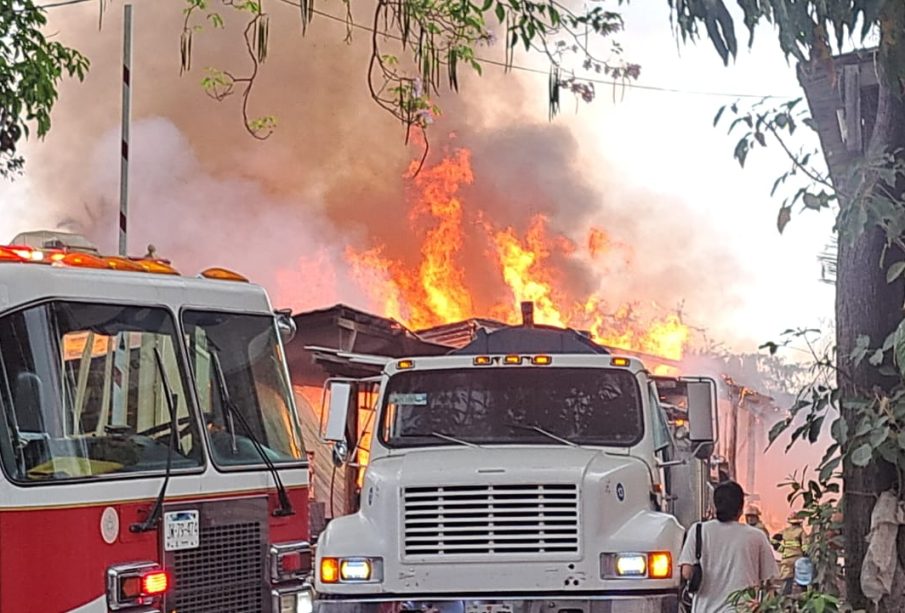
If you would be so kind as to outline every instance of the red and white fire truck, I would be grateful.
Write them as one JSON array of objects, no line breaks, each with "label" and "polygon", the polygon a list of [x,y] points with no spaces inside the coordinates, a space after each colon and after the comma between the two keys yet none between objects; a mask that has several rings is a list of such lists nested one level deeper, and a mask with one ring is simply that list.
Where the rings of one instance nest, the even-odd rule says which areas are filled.
[{"label": "red and white fire truck", "polygon": [[192,278],[179,275],[168,262],[154,258],[105,257],[81,237],[59,233],[27,233],[0,248],[0,610],[11,613],[30,611],[223,613],[228,612],[310,613],[307,467],[280,337],[295,330],[289,315],[274,312],[265,291],[226,269],[209,269]]}]

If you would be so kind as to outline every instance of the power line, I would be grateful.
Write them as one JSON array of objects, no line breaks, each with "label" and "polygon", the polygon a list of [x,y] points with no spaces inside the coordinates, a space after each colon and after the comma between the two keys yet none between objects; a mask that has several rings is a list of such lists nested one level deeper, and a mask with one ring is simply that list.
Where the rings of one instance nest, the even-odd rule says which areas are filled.
[{"label": "power line", "polygon": [[41,9],[47,9],[79,4],[87,2],[95,2],[98,0],[60,0],[62,1],[39,5],[36,4],[35,7]]},{"label": "power line", "polygon": [[[632,82],[601,79],[582,76],[581,81],[597,84],[646,91],[700,96],[755,99],[790,99],[796,96],[769,94],[765,95],[744,93],[692,90],[653,85],[648,85]],[[487,64],[521,72],[549,76],[546,70],[519,65],[508,65],[504,62],[487,58],[477,57],[477,61]],[[341,23],[353,28],[371,33],[376,33],[372,27],[356,23],[346,19],[311,7],[311,12],[326,19]],[[41,9],[55,8],[97,1],[98,0],[59,0],[61,1],[35,6]],[[378,35],[401,41],[400,37],[387,32],[377,31]],[[301,10],[300,4],[290,0],[278,0],[283,3]]]}]

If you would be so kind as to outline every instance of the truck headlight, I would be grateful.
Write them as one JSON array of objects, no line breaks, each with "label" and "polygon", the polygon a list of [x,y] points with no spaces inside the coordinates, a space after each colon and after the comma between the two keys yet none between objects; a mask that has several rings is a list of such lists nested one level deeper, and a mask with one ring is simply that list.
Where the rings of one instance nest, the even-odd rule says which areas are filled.
[{"label": "truck headlight", "polygon": [[641,553],[634,552],[630,553],[604,553],[600,555],[601,577],[605,579],[667,579],[672,577],[672,557],[670,552],[651,552]]},{"label": "truck headlight", "polygon": [[622,577],[642,577],[646,575],[647,567],[647,561],[646,556],[639,554],[617,554],[615,564],[616,575]]},{"label": "truck headlight", "polygon": [[371,583],[380,581],[382,577],[382,559],[365,557],[343,558],[326,557],[321,559],[319,571],[320,581],[325,584],[348,583]]}]

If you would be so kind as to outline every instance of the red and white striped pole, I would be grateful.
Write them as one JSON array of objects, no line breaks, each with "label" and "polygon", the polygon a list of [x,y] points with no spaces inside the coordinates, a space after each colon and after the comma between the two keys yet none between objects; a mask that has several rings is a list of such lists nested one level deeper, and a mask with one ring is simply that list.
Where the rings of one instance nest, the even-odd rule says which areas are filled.
[{"label": "red and white striped pole", "polygon": [[121,143],[120,201],[119,220],[119,253],[122,257],[127,255],[128,190],[129,139],[130,135],[131,101],[131,67],[132,45],[132,4],[124,4],[123,66],[122,79],[122,110]]}]

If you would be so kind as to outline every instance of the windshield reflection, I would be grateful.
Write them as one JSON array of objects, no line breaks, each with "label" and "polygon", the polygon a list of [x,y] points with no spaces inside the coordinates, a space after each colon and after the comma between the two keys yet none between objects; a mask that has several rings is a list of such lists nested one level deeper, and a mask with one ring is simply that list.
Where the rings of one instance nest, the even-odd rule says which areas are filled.
[{"label": "windshield reflection", "polygon": [[[214,462],[222,466],[261,465],[261,458],[251,437],[259,442],[273,463],[301,461],[305,456],[299,429],[292,407],[290,388],[273,318],[266,315],[230,314],[201,311],[185,311],[183,320],[200,408],[209,435]],[[245,419],[236,420],[227,408],[220,380],[225,383],[228,399]]]}]

